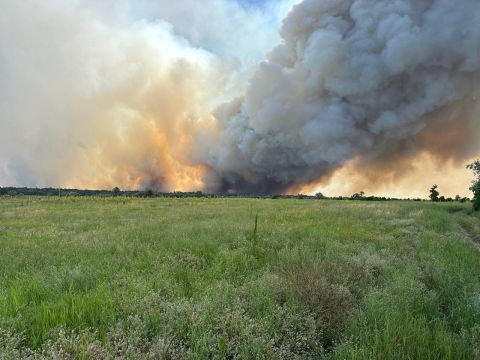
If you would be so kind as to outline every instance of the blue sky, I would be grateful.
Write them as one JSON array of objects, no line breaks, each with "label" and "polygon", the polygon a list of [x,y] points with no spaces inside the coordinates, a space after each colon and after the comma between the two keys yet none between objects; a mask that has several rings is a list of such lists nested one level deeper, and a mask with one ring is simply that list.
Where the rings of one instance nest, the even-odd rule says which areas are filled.
[{"label": "blue sky", "polygon": [[243,5],[248,6],[259,8],[266,7],[267,7],[269,4],[271,8],[272,5],[279,5],[277,4],[281,2],[280,0],[274,1],[276,0],[235,0],[238,2]]},{"label": "blue sky", "polygon": [[261,6],[263,4],[268,2],[268,0],[237,0],[241,3],[243,3],[251,5],[257,5]]}]

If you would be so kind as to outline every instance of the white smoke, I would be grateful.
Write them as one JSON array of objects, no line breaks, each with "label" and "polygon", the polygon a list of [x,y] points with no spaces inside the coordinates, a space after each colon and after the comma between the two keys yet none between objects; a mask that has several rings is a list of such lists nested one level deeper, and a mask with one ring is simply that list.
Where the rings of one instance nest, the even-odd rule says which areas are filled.
[{"label": "white smoke", "polygon": [[[235,94],[245,88],[246,80],[237,74],[248,71],[250,64],[259,61],[278,39],[275,27],[258,35],[258,29],[265,29],[270,22],[259,13],[228,0],[183,1],[153,0],[2,0],[0,14],[0,185],[104,187],[120,186],[124,188],[153,187],[166,190],[202,187],[198,169],[191,168],[188,151],[199,118],[209,118],[211,104],[220,101],[218,95],[230,87]],[[255,59],[241,56],[250,52]]]},{"label": "white smoke", "polygon": [[213,146],[208,146],[204,156],[211,168],[210,183],[221,190],[269,192],[316,180],[329,175],[349,160],[356,159],[368,167],[401,168],[402,161],[422,152],[431,152],[433,156],[467,158],[478,152],[478,106],[477,95],[480,66],[480,6],[477,0],[306,0],[294,8],[284,21],[281,32],[282,43],[272,50],[267,60],[260,64],[243,98],[221,107],[217,113],[220,129]]}]

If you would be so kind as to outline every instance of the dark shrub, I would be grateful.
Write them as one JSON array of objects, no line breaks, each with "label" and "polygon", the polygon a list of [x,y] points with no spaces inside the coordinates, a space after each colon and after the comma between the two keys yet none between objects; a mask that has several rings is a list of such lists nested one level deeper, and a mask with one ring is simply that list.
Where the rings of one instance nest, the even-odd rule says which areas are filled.
[{"label": "dark shrub", "polygon": [[432,201],[436,202],[440,200],[439,195],[440,195],[438,190],[438,185],[434,184],[430,190],[430,196],[429,196],[431,200]]},{"label": "dark shrub", "polygon": [[471,164],[467,165],[467,168],[473,171],[475,178],[470,189],[473,193],[474,194],[473,203],[473,207],[475,211],[476,211],[480,210],[480,160],[477,160]]}]

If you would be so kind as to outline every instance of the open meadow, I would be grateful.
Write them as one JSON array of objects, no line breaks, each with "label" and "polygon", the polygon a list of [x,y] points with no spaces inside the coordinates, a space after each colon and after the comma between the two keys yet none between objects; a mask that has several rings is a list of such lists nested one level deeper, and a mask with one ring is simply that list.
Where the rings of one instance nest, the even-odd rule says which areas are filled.
[{"label": "open meadow", "polygon": [[471,204],[394,201],[386,202],[312,200],[200,199],[43,197],[0,197],[0,359],[114,359],[472,359],[480,356],[480,253],[476,241],[480,241],[480,216],[471,212]]}]

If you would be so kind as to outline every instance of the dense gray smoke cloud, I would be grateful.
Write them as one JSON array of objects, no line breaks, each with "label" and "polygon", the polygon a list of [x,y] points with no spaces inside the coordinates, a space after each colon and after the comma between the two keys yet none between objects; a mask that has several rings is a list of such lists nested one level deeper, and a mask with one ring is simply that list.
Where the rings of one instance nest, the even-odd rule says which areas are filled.
[{"label": "dense gray smoke cloud", "polygon": [[283,191],[294,185],[312,182],[326,177],[350,160],[356,160],[358,167],[374,173],[395,171],[401,173],[409,159],[427,153],[442,160],[451,159],[460,161],[476,154],[479,150],[478,85],[480,69],[480,5],[477,0],[305,0],[294,8],[284,21],[281,31],[282,43],[272,50],[267,60],[259,66],[244,97],[224,105],[217,110],[218,132],[203,141],[200,149],[210,168],[207,184],[215,190],[265,193]]}]

